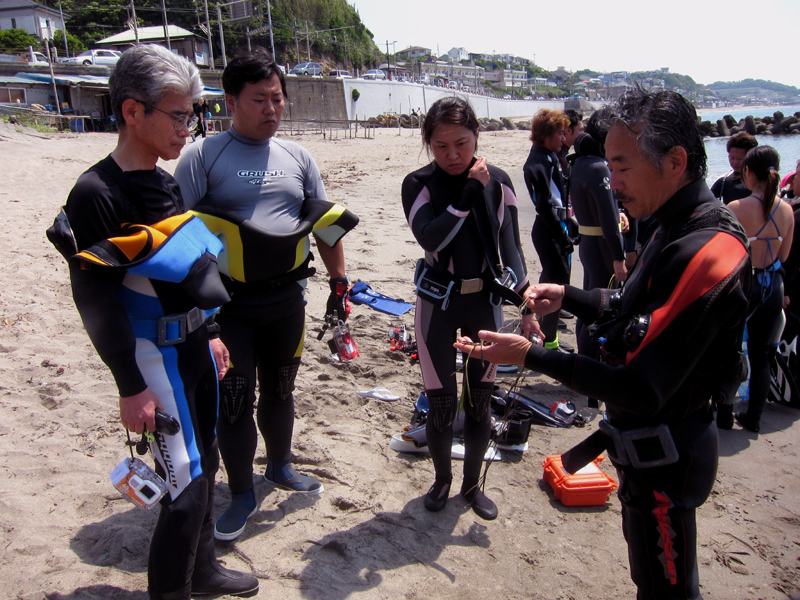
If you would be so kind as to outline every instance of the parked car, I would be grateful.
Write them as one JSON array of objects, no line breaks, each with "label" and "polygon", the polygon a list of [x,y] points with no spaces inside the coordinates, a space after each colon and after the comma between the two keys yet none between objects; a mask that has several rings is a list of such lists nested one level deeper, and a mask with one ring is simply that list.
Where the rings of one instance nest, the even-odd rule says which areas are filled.
[{"label": "parked car", "polygon": [[[15,55],[5,54],[0,54],[0,62],[31,62],[30,54],[29,51]],[[48,61],[44,54],[35,51],[33,52],[34,58],[34,62],[42,62],[47,63]]]},{"label": "parked car", "polygon": [[386,80],[386,75],[384,71],[380,69],[373,69],[365,72],[362,76],[363,79],[380,80]]},{"label": "parked car", "polygon": [[329,74],[330,77],[343,78],[352,78],[351,74],[348,70],[344,70],[338,69],[336,70],[332,70]]},{"label": "parked car", "polygon": [[315,62],[306,62],[304,63],[298,63],[295,67],[291,69],[290,74],[298,75],[302,75],[321,76],[322,72],[321,65]]},{"label": "parked car", "polygon": [[70,64],[95,65],[115,65],[121,56],[120,52],[113,50],[96,49],[92,50],[87,50],[76,56],[67,58],[62,58],[59,62]]}]

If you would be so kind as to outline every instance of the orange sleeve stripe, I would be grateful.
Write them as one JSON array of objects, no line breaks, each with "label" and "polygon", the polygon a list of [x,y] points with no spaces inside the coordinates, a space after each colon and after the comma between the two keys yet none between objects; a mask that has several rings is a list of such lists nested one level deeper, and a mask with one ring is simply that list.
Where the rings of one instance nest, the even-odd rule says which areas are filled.
[{"label": "orange sleeve stripe", "polygon": [[746,255],[746,250],[742,243],[730,234],[718,233],[705,244],[690,262],[665,304],[653,312],[648,330],[642,343],[635,352],[628,353],[626,364],[630,363],[650,342],[655,339],[691,304],[714,288],[734,271]]}]

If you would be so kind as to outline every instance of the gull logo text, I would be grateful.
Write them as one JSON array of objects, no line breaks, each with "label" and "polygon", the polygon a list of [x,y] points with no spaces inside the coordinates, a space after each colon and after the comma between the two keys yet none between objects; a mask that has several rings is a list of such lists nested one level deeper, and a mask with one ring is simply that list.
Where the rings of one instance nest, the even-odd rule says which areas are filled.
[{"label": "gull logo text", "polygon": [[248,183],[252,185],[261,185],[277,178],[281,178],[285,177],[285,170],[241,170],[237,172],[237,177],[247,178],[249,179]]}]

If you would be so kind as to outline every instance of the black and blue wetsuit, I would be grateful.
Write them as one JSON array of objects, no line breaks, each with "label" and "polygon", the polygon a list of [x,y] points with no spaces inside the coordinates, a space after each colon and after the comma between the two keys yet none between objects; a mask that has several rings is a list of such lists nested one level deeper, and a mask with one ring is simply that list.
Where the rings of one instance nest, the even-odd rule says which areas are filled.
[{"label": "black and blue wetsuit", "polygon": [[[499,301],[492,302],[488,281],[500,276],[502,266],[510,269],[516,277],[515,291],[522,293],[529,285],[519,237],[516,197],[509,176],[497,167],[488,166],[491,179],[485,187],[476,179],[468,178],[468,171],[458,176],[449,175],[436,164],[432,163],[406,176],[402,188],[403,208],[414,236],[425,251],[424,268],[428,268],[428,275],[447,285],[453,281],[455,289],[444,299],[438,299],[419,291],[416,305],[415,328],[423,380],[430,406],[426,434],[438,481],[450,479],[451,475],[450,459],[453,434],[452,425],[457,413],[459,401],[455,372],[456,352],[453,346],[458,330],[474,339],[480,329],[498,330],[502,323],[502,307]],[[490,432],[489,402],[496,374],[495,365],[472,358],[466,367],[470,398],[464,400],[465,434],[464,486],[468,489],[477,483]]]},{"label": "black and blue wetsuit", "polygon": [[[131,269],[101,266],[88,255],[99,259],[115,247],[105,241],[125,233],[123,223],[154,225],[184,213],[177,182],[161,169],[123,172],[110,155],[81,175],[70,194],[65,209],[78,249],[89,254],[69,260],[74,300],[94,346],[116,380],[120,396],[132,396],[149,388],[158,396],[168,413],[180,422],[180,433],[170,436],[155,434],[156,442],[151,444],[159,472],[168,484],[170,493],[162,502],[160,516],[153,535],[148,564],[148,585],[151,595],[185,589],[191,583],[197,552],[209,550],[213,555],[212,520],[214,479],[219,463],[215,431],[217,415],[217,372],[209,346],[209,331],[204,323],[186,334],[184,342],[160,344],[178,339],[168,324],[166,338],[159,341],[158,318],[166,315],[197,314],[197,299],[182,283],[195,260],[189,260],[182,275],[172,259],[159,266],[150,262]],[[219,252],[219,244],[198,219],[188,219],[160,246],[160,254],[184,258],[201,249],[200,255]],[[198,548],[202,532],[206,547]]]}]

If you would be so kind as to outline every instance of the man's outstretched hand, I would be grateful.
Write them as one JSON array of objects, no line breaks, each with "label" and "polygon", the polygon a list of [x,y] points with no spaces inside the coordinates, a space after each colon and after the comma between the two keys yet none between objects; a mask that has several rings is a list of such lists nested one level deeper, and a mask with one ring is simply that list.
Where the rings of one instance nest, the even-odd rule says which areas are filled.
[{"label": "man's outstretched hand", "polygon": [[454,347],[462,352],[465,357],[469,356],[474,359],[486,360],[495,364],[509,364],[524,365],[526,353],[533,343],[523,337],[515,334],[503,334],[481,329],[478,334],[479,339],[491,345],[476,344],[469,337],[458,337]]}]

